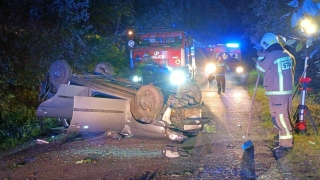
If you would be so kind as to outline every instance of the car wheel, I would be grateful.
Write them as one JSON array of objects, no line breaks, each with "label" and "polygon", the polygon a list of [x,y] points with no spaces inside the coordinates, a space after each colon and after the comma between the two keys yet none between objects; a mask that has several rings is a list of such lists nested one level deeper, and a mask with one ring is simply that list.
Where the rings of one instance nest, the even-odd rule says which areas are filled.
[{"label": "car wheel", "polygon": [[99,63],[95,66],[94,71],[97,74],[111,75],[115,75],[114,67],[109,63],[107,62],[101,62]]},{"label": "car wheel", "polygon": [[60,84],[68,84],[70,77],[71,79],[72,74],[72,70],[69,64],[64,60],[57,60],[50,66],[49,75],[49,81],[53,88],[52,87],[52,92],[55,93],[58,91]]},{"label": "car wheel", "polygon": [[190,83],[186,83],[182,84],[182,85],[178,87],[178,92],[189,96],[190,97],[192,97],[196,103],[200,103],[202,100],[202,94],[200,89],[196,84]]},{"label": "car wheel", "polygon": [[140,88],[137,92],[134,98],[131,100],[130,105],[130,109],[133,116],[136,120],[141,121],[145,123],[151,123],[158,117],[160,113],[163,109],[164,103],[164,97],[161,91],[158,87],[151,85],[145,85]]}]

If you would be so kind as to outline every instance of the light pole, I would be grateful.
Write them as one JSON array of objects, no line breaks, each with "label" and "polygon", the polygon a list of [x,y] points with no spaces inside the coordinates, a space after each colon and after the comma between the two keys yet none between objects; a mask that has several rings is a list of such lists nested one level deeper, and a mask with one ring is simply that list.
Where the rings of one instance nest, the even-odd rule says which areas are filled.
[{"label": "light pole", "polygon": [[133,66],[133,62],[132,51],[134,44],[135,44],[133,40],[129,40],[128,43],[129,48],[130,46],[130,67],[132,70]]},{"label": "light pole", "polygon": [[135,43],[134,44],[133,37],[133,31],[132,30],[128,30],[128,32],[127,33],[130,38],[129,42],[128,40],[128,45],[130,48],[130,68],[132,69],[134,65],[133,66],[134,62],[133,64],[132,50]]},{"label": "light pole", "polygon": [[[311,78],[307,78],[307,70],[309,57],[308,52],[308,48],[311,44],[312,40],[312,36],[317,30],[317,29],[316,25],[311,22],[310,20],[306,19],[302,21],[301,22],[301,30],[308,38],[306,44],[306,55],[304,65],[304,70],[302,76],[299,81],[302,85],[301,96],[301,100],[297,110],[294,116],[295,117],[296,117],[298,112],[298,116],[299,115],[296,121],[295,127],[295,131],[298,133],[305,133],[306,129],[306,124],[307,114],[311,122],[314,126],[314,123],[310,115],[308,108],[305,103],[305,98],[307,90],[307,85],[311,80]],[[315,127],[316,133],[318,133],[316,128]]]}]

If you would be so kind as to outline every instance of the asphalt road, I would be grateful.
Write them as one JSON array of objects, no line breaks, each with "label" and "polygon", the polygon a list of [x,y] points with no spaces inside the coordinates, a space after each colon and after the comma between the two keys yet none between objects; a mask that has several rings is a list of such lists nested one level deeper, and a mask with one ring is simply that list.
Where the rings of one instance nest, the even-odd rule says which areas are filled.
[{"label": "asphalt road", "polygon": [[[113,134],[83,135],[71,136],[63,144],[59,141],[52,141],[48,144],[38,144],[34,142],[22,150],[3,153],[0,157],[0,179],[125,179],[251,179],[284,179],[283,172],[281,172],[270,150],[269,133],[262,127],[257,114],[254,114],[251,120],[250,131],[248,139],[252,141],[254,146],[254,159],[247,157],[241,146],[245,141],[244,137],[250,112],[251,99],[243,86],[237,84],[233,79],[228,77],[225,93],[218,95],[215,81],[209,84],[200,76],[198,83],[201,89],[207,116],[212,119],[211,126],[213,130],[208,133],[200,133],[181,144],[172,142],[167,139],[157,139],[130,137],[122,139]],[[169,158],[162,155],[161,150],[163,146],[168,144],[179,147],[190,153],[188,157]],[[63,136],[53,133],[51,138]]]}]

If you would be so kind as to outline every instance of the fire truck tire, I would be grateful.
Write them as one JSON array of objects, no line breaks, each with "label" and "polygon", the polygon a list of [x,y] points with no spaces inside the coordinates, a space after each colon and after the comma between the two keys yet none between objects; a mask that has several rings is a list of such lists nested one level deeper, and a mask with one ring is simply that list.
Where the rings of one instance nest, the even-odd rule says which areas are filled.
[{"label": "fire truck tire", "polygon": [[196,103],[200,103],[202,100],[202,96],[201,89],[196,84],[190,83],[185,83],[178,88],[178,92],[180,92],[180,93],[188,95],[188,96],[193,98]]},{"label": "fire truck tire", "polygon": [[155,86],[151,85],[145,85],[140,88],[137,92],[134,98],[131,100],[130,105],[130,109],[132,114],[135,119],[141,121],[145,123],[152,123],[159,115],[163,109],[164,103],[164,98],[163,94],[159,88]]},{"label": "fire truck tire", "polygon": [[57,60],[50,66],[49,75],[49,81],[52,86],[52,92],[55,93],[58,91],[60,85],[63,84],[68,84],[70,77],[71,79],[72,74],[72,70],[69,64],[64,60]]},{"label": "fire truck tire", "polygon": [[95,66],[94,71],[97,74],[111,75],[115,75],[114,67],[109,63],[107,62],[101,62],[99,63]]}]

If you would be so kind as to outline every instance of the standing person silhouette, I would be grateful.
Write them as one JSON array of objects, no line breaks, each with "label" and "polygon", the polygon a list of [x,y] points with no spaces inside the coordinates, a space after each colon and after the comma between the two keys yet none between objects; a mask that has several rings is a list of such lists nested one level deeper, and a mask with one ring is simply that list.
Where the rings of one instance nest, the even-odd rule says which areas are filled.
[{"label": "standing person silhouette", "polygon": [[221,94],[221,90],[222,92],[223,93],[225,92],[225,88],[226,84],[225,75],[226,71],[230,69],[228,65],[224,62],[224,60],[220,54],[218,57],[218,61],[216,65],[217,69],[216,74],[216,78],[218,90],[218,94]]}]

